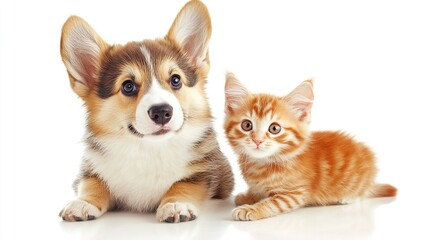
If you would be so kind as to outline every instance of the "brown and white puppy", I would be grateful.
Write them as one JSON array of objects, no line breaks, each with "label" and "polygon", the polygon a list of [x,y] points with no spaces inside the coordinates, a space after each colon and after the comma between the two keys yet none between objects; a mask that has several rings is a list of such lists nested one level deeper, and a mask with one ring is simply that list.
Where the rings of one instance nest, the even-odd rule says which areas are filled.
[{"label": "brown and white puppy", "polygon": [[81,18],[73,16],[66,21],[62,29],[61,46],[61,55],[69,76],[72,90],[84,100],[87,111],[87,134],[85,138],[86,148],[83,156],[81,170],[74,186],[78,197],[66,205],[59,215],[66,221],[92,220],[99,217],[107,211],[114,208],[143,212],[156,210],[157,220],[168,222],[179,222],[193,220],[198,216],[201,203],[208,198],[227,198],[233,189],[233,177],[230,165],[220,150],[212,124],[212,118],[204,89],[209,68],[208,44],[211,33],[211,21],[206,7],[200,1],[190,1],[179,12],[166,37],[161,39],[130,42],[125,45],[109,45]]}]

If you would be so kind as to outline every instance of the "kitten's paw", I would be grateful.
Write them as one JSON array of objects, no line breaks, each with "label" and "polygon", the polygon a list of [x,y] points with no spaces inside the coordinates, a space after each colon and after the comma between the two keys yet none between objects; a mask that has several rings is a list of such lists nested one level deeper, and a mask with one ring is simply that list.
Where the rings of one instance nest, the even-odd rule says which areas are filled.
[{"label": "kitten's paw", "polygon": [[167,203],[157,209],[156,215],[157,219],[161,222],[174,223],[191,221],[197,218],[198,214],[198,210],[193,204],[185,202],[176,202],[174,203]]},{"label": "kitten's paw", "polygon": [[346,205],[351,204],[357,201],[357,199],[355,198],[345,198],[341,200],[337,203],[340,205]]},{"label": "kitten's paw", "polygon": [[63,220],[68,221],[82,221],[93,220],[97,218],[103,214],[97,207],[85,201],[77,199],[77,200],[72,201],[66,205],[64,209],[59,213],[59,216],[63,218]]},{"label": "kitten's paw", "polygon": [[237,221],[251,221],[260,219],[263,217],[260,217],[256,210],[254,206],[250,205],[241,205],[243,206],[236,207],[233,211],[232,216],[233,214],[233,219]]}]

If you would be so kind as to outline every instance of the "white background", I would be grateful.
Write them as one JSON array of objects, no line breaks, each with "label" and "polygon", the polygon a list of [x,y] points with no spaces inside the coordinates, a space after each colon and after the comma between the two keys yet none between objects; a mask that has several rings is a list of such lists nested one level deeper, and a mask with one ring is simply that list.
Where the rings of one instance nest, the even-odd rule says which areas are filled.
[{"label": "white background", "polygon": [[306,78],[315,77],[315,102],[313,112],[313,129],[334,129],[343,130],[368,143],[378,155],[379,182],[388,182],[398,187],[400,195],[395,199],[374,199],[351,205],[301,209],[278,217],[251,223],[232,222],[230,213],[233,206],[231,201],[211,201],[205,205],[199,220],[176,225],[156,223],[154,214],[110,213],[95,221],[80,223],[64,223],[57,216],[58,212],[73,196],[71,185],[78,170],[83,147],[80,140],[84,129],[84,110],[81,100],[70,90],[67,73],[59,55],[60,28],[69,15],[74,14],[85,18],[108,43],[120,43],[164,36],[177,13],[186,1],[153,0],[149,1],[1,1],[0,5],[0,114],[1,206],[0,239],[97,239],[122,238],[230,239],[234,236],[243,239],[298,238],[353,239],[387,239],[391,237],[428,238],[427,228],[428,204],[428,126],[429,8],[424,1],[310,1],[205,1],[211,14],[213,29],[210,51],[212,65],[207,89],[222,149],[227,155],[235,171],[237,183],[234,194],[246,189],[239,172],[236,160],[224,137],[222,128],[224,71],[233,71],[253,92],[268,92],[280,95],[286,94]]}]

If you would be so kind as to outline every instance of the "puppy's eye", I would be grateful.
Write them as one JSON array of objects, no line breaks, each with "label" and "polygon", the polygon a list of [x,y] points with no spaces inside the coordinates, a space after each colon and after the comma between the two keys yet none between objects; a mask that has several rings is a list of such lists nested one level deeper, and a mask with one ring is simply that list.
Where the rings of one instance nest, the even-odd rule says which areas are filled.
[{"label": "puppy's eye", "polygon": [[276,134],[280,133],[281,129],[281,126],[280,125],[276,123],[272,123],[269,127],[269,132],[272,134]]},{"label": "puppy's eye", "polygon": [[177,90],[181,88],[182,86],[182,82],[179,75],[175,74],[173,74],[170,78],[170,85],[173,89]]},{"label": "puppy's eye", "polygon": [[137,86],[135,84],[132,80],[127,80],[123,82],[121,89],[121,91],[124,95],[129,96],[133,96],[137,94],[138,90]]},{"label": "puppy's eye", "polygon": [[241,127],[244,131],[248,132],[246,131],[251,131],[253,128],[252,122],[249,120],[245,120],[241,123]]}]

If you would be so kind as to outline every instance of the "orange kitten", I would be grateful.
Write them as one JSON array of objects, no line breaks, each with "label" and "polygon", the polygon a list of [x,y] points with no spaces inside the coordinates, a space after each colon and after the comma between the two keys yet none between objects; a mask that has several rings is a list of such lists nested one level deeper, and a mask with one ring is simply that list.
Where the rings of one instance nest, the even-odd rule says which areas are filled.
[{"label": "orange kitten", "polygon": [[237,80],[233,74],[227,74],[225,87],[226,103],[226,118],[224,126],[227,138],[234,150],[239,156],[239,164],[245,180],[249,186],[248,192],[238,194],[235,199],[236,207],[233,211],[234,220],[248,221],[270,217],[308,205],[324,205],[350,203],[360,198],[369,197],[382,197],[395,196],[397,191],[395,187],[385,184],[375,184],[376,169],[374,154],[367,146],[354,140],[349,136],[341,132],[326,131],[310,132],[309,127],[311,111],[313,100],[313,85],[311,80],[305,81],[284,98],[266,94],[252,94]]}]

